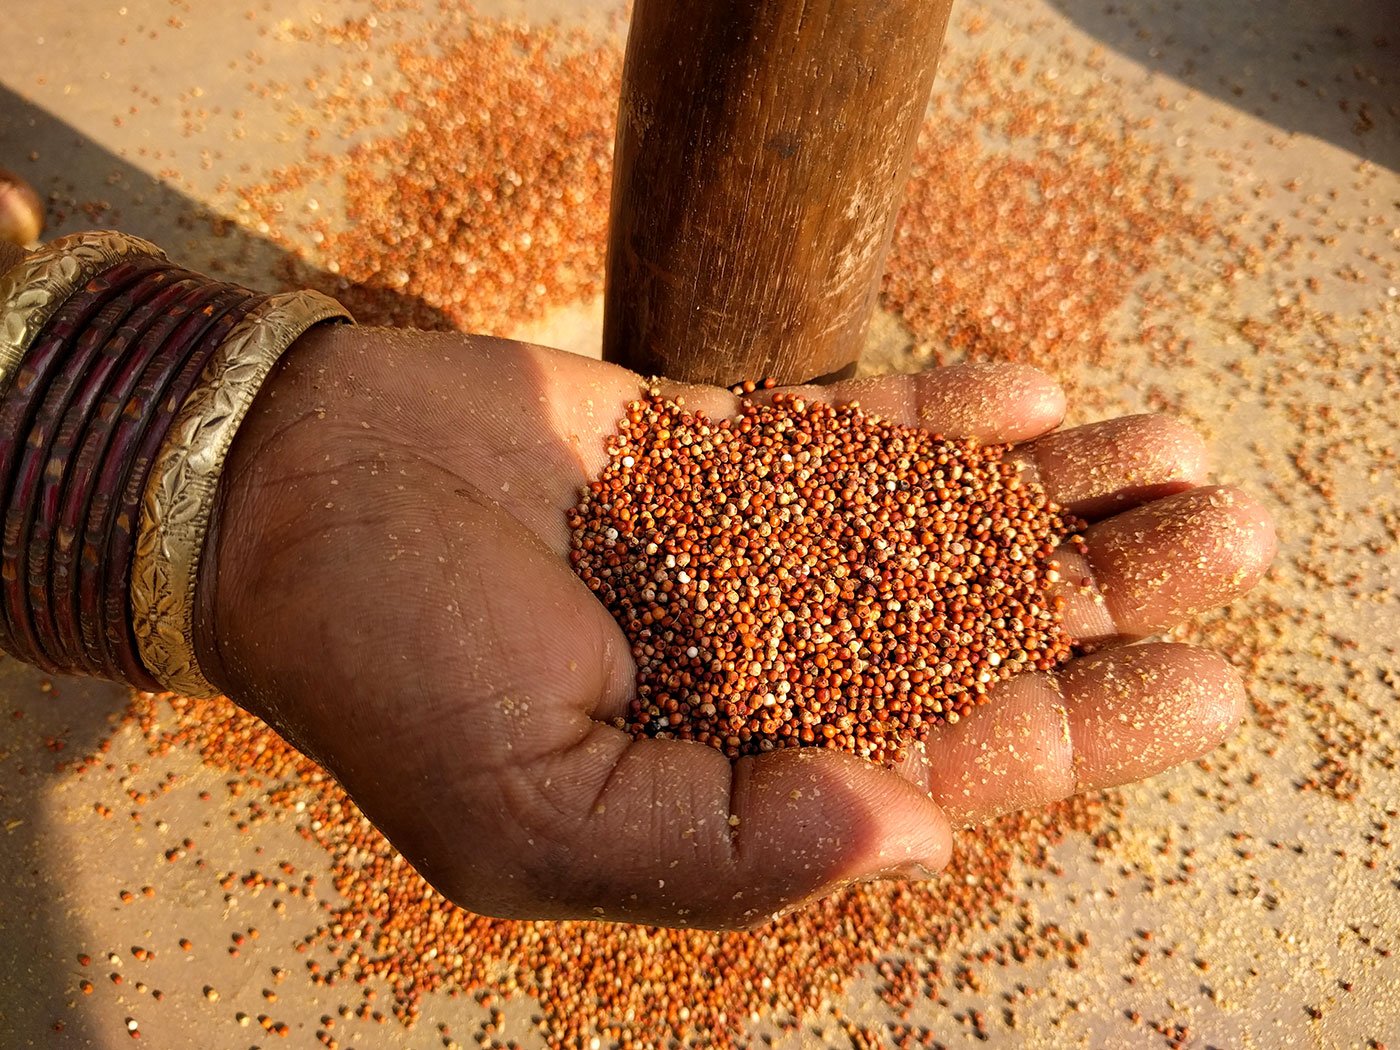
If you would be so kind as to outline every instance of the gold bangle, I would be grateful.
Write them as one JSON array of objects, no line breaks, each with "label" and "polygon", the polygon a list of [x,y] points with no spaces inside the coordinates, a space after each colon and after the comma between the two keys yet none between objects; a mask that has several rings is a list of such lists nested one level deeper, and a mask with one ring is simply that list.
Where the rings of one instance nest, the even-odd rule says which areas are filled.
[{"label": "gold bangle", "polygon": [[354,321],[341,304],[319,292],[304,291],[274,296],[237,325],[206,367],[198,386],[181,408],[157,456],[143,499],[130,581],[131,611],[140,658],[154,677],[172,691],[191,697],[220,696],[199,666],[193,640],[197,579],[219,479],[231,444],[258,391],[281,354],[307,329],[321,322],[336,319]]},{"label": "gold bangle", "polygon": [[0,277],[0,392],[4,391],[34,340],[66,301],[89,280],[130,256],[147,256],[163,260],[168,258],[160,248],[142,239],[113,231],[90,231],[62,237],[31,253]]}]

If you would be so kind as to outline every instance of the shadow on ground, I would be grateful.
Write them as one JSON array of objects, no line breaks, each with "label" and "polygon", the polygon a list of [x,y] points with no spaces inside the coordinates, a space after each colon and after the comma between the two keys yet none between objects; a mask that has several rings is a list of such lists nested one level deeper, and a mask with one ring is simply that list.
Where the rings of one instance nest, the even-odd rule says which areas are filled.
[{"label": "shadow on ground", "polygon": [[[103,1046],[106,1040],[83,1010],[69,1010],[81,977],[96,978],[100,974],[83,969],[76,960],[82,933],[67,920],[61,888],[64,866],[50,847],[50,797],[66,775],[67,764],[92,752],[109,731],[108,719],[123,710],[127,691],[113,684],[86,680],[62,681],[54,693],[42,692],[46,677],[5,657],[0,665],[0,830],[0,884],[6,888],[0,911],[0,972],[6,976],[0,987],[0,1045],[17,1048],[28,1045]],[[43,1032],[48,1042],[36,1041]]]},{"label": "shadow on ground", "polygon": [[1221,4],[1212,0],[1050,0],[1053,6],[1096,39],[1146,67],[1177,78],[1193,88],[1290,131],[1315,136],[1391,169],[1400,168],[1400,33],[1395,5],[1387,0],[1278,0]]}]

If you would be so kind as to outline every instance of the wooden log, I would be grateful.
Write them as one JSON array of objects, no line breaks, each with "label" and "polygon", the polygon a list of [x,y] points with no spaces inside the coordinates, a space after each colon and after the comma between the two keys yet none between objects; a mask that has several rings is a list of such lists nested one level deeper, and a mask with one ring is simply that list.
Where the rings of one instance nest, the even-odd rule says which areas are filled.
[{"label": "wooden log", "polygon": [[768,376],[791,383],[849,373],[861,349],[921,120],[924,115],[951,0],[636,0],[627,47],[617,133],[604,324],[604,356],[647,374],[726,384]]}]

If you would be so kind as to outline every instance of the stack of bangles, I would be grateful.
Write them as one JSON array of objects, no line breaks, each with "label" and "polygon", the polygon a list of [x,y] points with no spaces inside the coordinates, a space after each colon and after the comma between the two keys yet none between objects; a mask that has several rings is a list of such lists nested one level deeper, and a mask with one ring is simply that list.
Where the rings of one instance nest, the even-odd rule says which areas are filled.
[{"label": "stack of bangles", "polygon": [[221,471],[238,427],[279,356],[313,324],[352,320],[339,302],[312,291],[267,296],[177,267],[158,248],[142,240],[111,231],[66,236],[29,255],[0,278],[0,612],[0,649],[46,670],[124,680],[146,691],[168,690],[199,697],[219,695],[200,668],[193,641],[196,583]]}]

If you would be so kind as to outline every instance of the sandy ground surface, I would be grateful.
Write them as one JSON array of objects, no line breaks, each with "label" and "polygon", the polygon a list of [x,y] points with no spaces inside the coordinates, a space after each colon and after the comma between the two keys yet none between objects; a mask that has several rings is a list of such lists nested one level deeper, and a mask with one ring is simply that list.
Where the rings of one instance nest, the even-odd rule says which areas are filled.
[{"label": "sandy ground surface", "polygon": [[[1394,73],[1400,33],[1381,2],[1250,4],[991,1],[958,9],[948,48],[961,56],[992,46],[1055,51],[1066,79],[1114,78],[1131,106],[1160,118],[1147,133],[1204,199],[1248,198],[1230,213],[1246,241],[1296,237],[1301,247],[1285,257],[1261,251],[1254,270],[1229,283],[1199,283],[1160,307],[1193,342],[1187,357],[1159,354],[1124,308],[1121,353],[1104,363],[1065,362],[1066,379],[1091,395],[1084,416],[1161,407],[1181,409],[1210,433],[1223,479],[1263,491],[1279,513],[1284,555],[1261,597],[1202,630],[1251,666],[1256,713],[1220,754],[1126,791],[1110,847],[1073,836],[1057,848],[1055,868],[1017,873],[1035,920],[1089,933],[1075,969],[1053,960],[994,969],[920,1008],[947,1046],[977,1044],[969,1011],[985,1011],[992,1046],[1365,1047],[1400,1043],[1400,782],[1397,770],[1397,538],[1397,305],[1400,97]],[[289,862],[300,873],[325,872],[326,855],[294,832],[294,814],[241,835],[226,815],[223,775],[182,749],[152,757],[133,728],[117,731],[102,764],[80,776],[64,763],[106,740],[127,696],[101,683],[47,680],[5,661],[0,670],[0,1048],[126,1046],[131,1018],[149,1045],[174,1048],[266,1046],[257,1016],[273,1012],[292,1029],[284,1045],[306,1046],[344,998],[310,983],[293,943],[319,922],[318,893],[224,891],[212,875]],[[152,0],[10,3],[0,73],[0,159],[50,194],[57,232],[110,223],[159,241],[178,259],[267,286],[286,252],[245,216],[229,187],[298,159],[303,139],[288,130],[288,101],[316,47],[292,33],[328,3],[189,5]],[[488,1012],[468,999],[430,999],[418,1028],[342,1020],[340,1045],[426,1047],[470,1042]],[[585,353],[597,346],[600,307],[592,301],[559,306],[517,334]],[[875,323],[866,370],[913,369],[936,352],[892,314]],[[612,4],[481,4],[483,10],[609,26]],[[846,992],[846,1010],[872,1024],[888,1014],[864,974]],[[515,1000],[495,1036],[537,1046],[529,1002]],[[819,1014],[781,1045],[849,1046]],[[1278,319],[1287,299],[1312,279],[1324,318]],[[1156,258],[1142,286],[1175,289],[1184,259]],[[248,221],[211,239],[208,221],[220,215]],[[1015,1029],[1000,1021],[1008,993],[1018,1000]],[[1033,95],[1045,81],[1008,70]],[[117,811],[107,820],[93,813],[99,799]],[[234,957],[232,937],[257,929]],[[281,80],[287,92],[249,90]],[[152,796],[132,810],[129,791]]]}]

